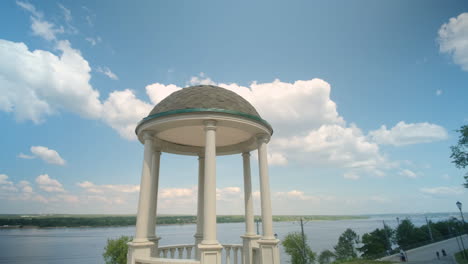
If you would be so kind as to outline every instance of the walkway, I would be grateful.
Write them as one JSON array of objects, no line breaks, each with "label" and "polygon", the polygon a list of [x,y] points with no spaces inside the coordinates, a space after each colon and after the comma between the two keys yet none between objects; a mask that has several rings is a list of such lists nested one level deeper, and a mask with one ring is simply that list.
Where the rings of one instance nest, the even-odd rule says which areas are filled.
[{"label": "walkway", "polygon": [[[456,263],[453,256],[456,252],[460,251],[456,238],[450,238],[452,239],[445,240],[417,248],[406,251],[409,260],[408,264],[413,263],[424,263],[428,264],[432,263],[437,264],[454,264]],[[399,254],[381,258],[381,260],[386,260],[398,262],[400,261]],[[466,248],[468,248],[468,235],[464,235],[463,240]],[[447,256],[443,257],[441,253],[442,248],[447,252]],[[440,255],[440,260],[437,259],[436,252],[439,251]]]}]

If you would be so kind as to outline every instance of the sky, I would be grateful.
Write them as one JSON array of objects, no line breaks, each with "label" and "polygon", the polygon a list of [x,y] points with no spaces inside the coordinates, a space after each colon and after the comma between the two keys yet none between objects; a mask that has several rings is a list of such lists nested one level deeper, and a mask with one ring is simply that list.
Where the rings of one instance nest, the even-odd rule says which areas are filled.
[{"label": "sky", "polygon": [[[455,168],[450,158],[450,148],[458,139],[457,129],[468,122],[468,2],[461,0],[305,1],[34,1],[0,1],[0,214],[58,213],[101,214],[136,214],[144,148],[134,134],[135,125],[150,112],[153,107],[170,93],[191,85],[210,84],[230,89],[247,99],[275,129],[268,147],[273,214],[360,214],[454,212],[456,200],[468,205],[467,192],[462,186],[465,171]],[[162,153],[158,214],[196,214],[198,158]],[[217,214],[243,214],[242,155],[217,157]],[[257,152],[251,152],[255,212],[260,212]]]}]

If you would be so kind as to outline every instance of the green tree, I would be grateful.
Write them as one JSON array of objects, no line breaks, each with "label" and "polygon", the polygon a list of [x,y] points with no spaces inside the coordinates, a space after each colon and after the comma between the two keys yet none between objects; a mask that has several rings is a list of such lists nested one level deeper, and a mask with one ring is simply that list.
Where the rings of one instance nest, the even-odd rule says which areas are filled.
[{"label": "green tree", "polygon": [[315,262],[316,255],[307,244],[307,237],[305,236],[303,241],[302,235],[298,232],[293,232],[295,233],[290,233],[283,239],[282,244],[287,254],[290,255],[292,264],[311,264]]},{"label": "green tree", "polygon": [[[451,146],[451,149],[452,153],[450,157],[452,158],[452,163],[454,163],[456,167],[462,169],[462,168],[466,168],[468,165],[468,125],[464,125],[458,130],[456,131],[460,133],[459,138],[457,145],[453,146]],[[465,188],[468,188],[468,173],[466,173],[464,177],[465,178],[465,182],[464,184]]]},{"label": "green tree", "polygon": [[333,262],[333,261],[336,257],[334,253],[332,251],[328,250],[325,250],[321,252],[318,258],[318,260],[319,264],[329,264]]},{"label": "green tree", "polygon": [[399,246],[406,250],[420,245],[431,240],[427,230],[427,226],[419,227],[421,228],[416,228],[412,222],[408,219],[404,219],[397,228],[396,233],[396,240]]},{"label": "green tree", "polygon": [[109,239],[107,240],[107,244],[104,250],[103,256],[106,264],[126,264],[127,260],[127,255],[128,247],[127,243],[131,241],[132,238],[127,236],[122,236],[116,239]]},{"label": "green tree", "polygon": [[369,258],[369,259],[378,257],[384,254],[387,250],[391,249],[391,239],[394,233],[394,230],[387,226],[385,226],[384,229],[378,229],[378,228],[371,232],[367,233],[362,236],[362,240],[363,246],[357,249],[362,253],[363,258]]},{"label": "green tree", "polygon": [[336,259],[340,261],[347,260],[349,260],[357,258],[356,244],[359,243],[359,237],[353,230],[348,228],[341,235],[338,240],[338,244],[334,247],[335,251]]}]

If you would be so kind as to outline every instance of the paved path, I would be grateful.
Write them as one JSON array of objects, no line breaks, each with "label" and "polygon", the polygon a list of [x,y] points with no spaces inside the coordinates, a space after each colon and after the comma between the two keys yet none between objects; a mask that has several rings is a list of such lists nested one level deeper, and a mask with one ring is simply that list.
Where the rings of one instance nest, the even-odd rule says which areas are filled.
[{"label": "paved path", "polygon": [[[406,251],[409,260],[408,264],[412,263],[441,264],[454,264],[456,263],[453,256],[456,252],[460,251],[456,238],[452,238],[450,239],[438,242],[421,247]],[[397,255],[388,256],[381,259],[382,260],[386,260],[398,262],[400,261],[399,254],[395,254]],[[468,250],[468,235],[463,235],[463,241],[465,246]],[[446,250],[447,256],[443,257],[441,253],[442,248]],[[440,255],[440,260],[437,259],[436,252],[439,251]]]}]

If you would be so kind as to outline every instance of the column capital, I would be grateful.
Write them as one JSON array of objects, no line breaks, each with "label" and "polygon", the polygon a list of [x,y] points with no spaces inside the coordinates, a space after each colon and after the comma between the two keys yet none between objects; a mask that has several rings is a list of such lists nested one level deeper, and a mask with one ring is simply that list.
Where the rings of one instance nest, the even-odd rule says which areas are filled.
[{"label": "column capital", "polygon": [[250,157],[250,155],[251,157],[250,152],[243,152],[242,155],[242,157]]},{"label": "column capital", "polygon": [[216,126],[217,122],[214,120],[206,120],[203,122],[205,126],[205,131],[210,130],[216,130]]},{"label": "column capital", "polygon": [[154,138],[153,133],[148,131],[143,131],[142,134],[142,138],[145,140],[153,140]]},{"label": "column capital", "polygon": [[266,134],[258,134],[257,133],[256,138],[257,143],[268,143],[270,139],[270,135]]}]

